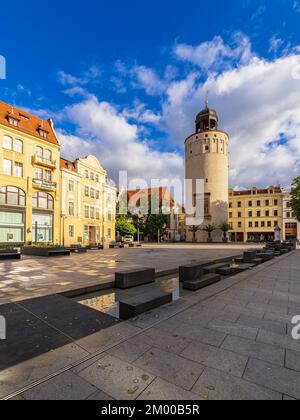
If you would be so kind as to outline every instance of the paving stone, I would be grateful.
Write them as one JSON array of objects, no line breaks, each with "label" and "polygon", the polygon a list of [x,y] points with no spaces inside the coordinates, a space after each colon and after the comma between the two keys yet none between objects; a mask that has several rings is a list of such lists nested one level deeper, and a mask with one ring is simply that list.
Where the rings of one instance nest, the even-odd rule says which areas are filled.
[{"label": "paving stone", "polygon": [[288,309],[286,306],[272,305],[265,304],[259,303],[254,303],[250,302],[247,306],[248,309],[259,310],[261,310],[267,312],[272,312],[281,314],[285,315],[288,314]]},{"label": "paving stone", "polygon": [[68,371],[30,390],[23,393],[22,396],[27,400],[82,400],[87,398],[93,394],[98,390],[89,383],[84,380],[73,373]]},{"label": "paving stone", "polygon": [[266,343],[286,349],[292,350],[300,352],[300,341],[298,341],[294,340],[291,336],[285,335],[281,335],[270,332],[265,331],[260,329],[257,339],[258,342]]},{"label": "paving stone", "polygon": [[299,373],[280,367],[255,359],[250,359],[248,364],[244,375],[244,379],[248,380],[257,384],[292,397],[300,400],[300,377]]},{"label": "paving stone", "polygon": [[247,326],[229,322],[218,319],[217,319],[213,321],[212,321],[208,324],[208,328],[222,332],[227,335],[227,334],[242,337],[251,339],[255,340],[258,333],[258,329]]},{"label": "paving stone", "polygon": [[154,378],[149,372],[140,369],[130,364],[125,363],[117,358],[108,355],[95,364],[80,372],[79,376],[87,381],[105,393],[119,400],[132,400],[137,398],[151,383]]},{"label": "paving stone", "polygon": [[285,367],[292,370],[300,372],[300,345],[299,348],[299,352],[288,350],[286,352],[286,362]]},{"label": "paving stone", "polygon": [[238,377],[242,377],[245,368],[247,363],[248,358],[244,356],[239,355],[229,351],[202,344],[197,342],[194,342],[186,348],[182,353],[182,356],[206,366],[218,369],[232,374]]},{"label": "paving stone", "polygon": [[258,359],[264,360],[278,365],[280,366],[284,366],[284,360],[285,354],[284,350],[279,347],[261,343],[255,341],[233,336],[228,336],[222,345],[222,348],[228,350],[250,357],[254,357]]},{"label": "paving stone", "polygon": [[156,378],[152,383],[137,399],[138,400],[152,401],[150,400],[158,401],[197,401],[202,399],[199,396],[191,392],[185,390],[160,378]]},{"label": "paving stone", "polygon": [[254,328],[262,329],[279,334],[285,334],[286,332],[286,328],[285,324],[279,322],[266,320],[262,320],[258,318],[252,317],[245,315],[241,315],[237,321],[237,323],[243,325],[247,325]]},{"label": "paving stone", "polygon": [[49,375],[67,366],[88,356],[88,353],[74,344],[70,344],[30,359],[0,372],[0,399],[23,388],[28,385]]},{"label": "paving stone", "polygon": [[226,400],[230,401],[245,400],[281,400],[282,398],[281,394],[267,389],[231,375],[211,368],[206,368],[204,372],[192,389],[193,392],[206,399],[213,400]]},{"label": "paving stone", "polygon": [[207,344],[218,347],[222,344],[226,336],[226,332],[222,332],[216,331],[198,326],[186,324],[182,324],[181,326],[176,329],[173,333],[174,335],[183,336],[191,339],[192,340],[196,340],[201,342]]},{"label": "paving stone", "polygon": [[152,374],[166,380],[187,390],[190,390],[205,368],[197,363],[196,363],[171,353],[154,348],[153,348],[134,362],[134,365],[140,368],[148,371]]},{"label": "paving stone", "polygon": [[146,352],[151,349],[151,345],[150,345],[146,343],[142,343],[134,339],[125,342],[109,350],[108,353],[109,354],[122,360],[126,362],[131,363],[138,359],[141,356]]},{"label": "paving stone", "polygon": [[142,330],[128,323],[121,323],[119,324],[82,339],[78,340],[76,343],[87,351],[92,354],[105,349],[110,346],[120,344],[120,341],[131,338],[135,334],[139,333]]},{"label": "paving stone", "polygon": [[97,392],[88,397],[87,400],[100,401],[108,401],[113,400],[115,399],[101,391],[97,391]]}]

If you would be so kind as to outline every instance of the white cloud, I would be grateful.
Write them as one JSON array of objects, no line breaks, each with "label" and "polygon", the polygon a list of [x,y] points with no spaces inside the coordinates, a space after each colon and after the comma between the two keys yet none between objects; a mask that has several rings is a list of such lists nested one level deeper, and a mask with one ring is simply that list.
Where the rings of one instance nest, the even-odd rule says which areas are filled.
[{"label": "white cloud", "polygon": [[277,54],[280,48],[283,46],[284,42],[281,38],[279,38],[274,35],[270,40],[270,42],[269,53],[273,53]]},{"label": "white cloud", "polygon": [[236,33],[233,37],[233,41],[231,45],[224,43],[223,39],[219,36],[215,36],[212,41],[203,42],[197,46],[193,46],[185,44],[179,44],[175,46],[174,52],[176,57],[181,60],[189,62],[199,67],[204,71],[216,71],[221,69],[224,70],[224,65],[232,66],[233,62],[244,63],[248,63],[251,59],[253,55],[251,49],[251,44],[248,37],[241,33]]},{"label": "white cloud", "polygon": [[138,88],[144,89],[148,95],[155,95],[163,93],[166,86],[165,84],[159,77],[154,70],[145,66],[134,66],[131,71],[133,77],[133,81],[132,83],[133,87]]},{"label": "white cloud", "polygon": [[127,170],[130,177],[144,177],[148,180],[159,177],[163,178],[165,176],[182,178],[183,174],[183,161],[182,157],[175,153],[166,153],[155,150],[154,151],[146,141],[140,141],[138,133],[138,126],[134,124],[130,124],[125,116],[120,113],[113,106],[106,102],[99,102],[97,98],[93,97],[82,102],[66,107],[63,112],[65,119],[76,125],[76,135],[69,135],[61,130],[59,134],[65,155],[69,157],[71,152],[73,158],[91,153],[96,155],[105,168],[108,170],[110,176],[118,181],[118,174],[120,170]]}]

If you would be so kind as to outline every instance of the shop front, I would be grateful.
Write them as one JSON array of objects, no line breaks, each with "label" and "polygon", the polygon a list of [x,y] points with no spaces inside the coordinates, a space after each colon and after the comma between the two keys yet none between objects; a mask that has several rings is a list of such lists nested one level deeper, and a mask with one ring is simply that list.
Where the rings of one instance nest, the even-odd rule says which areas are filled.
[{"label": "shop front", "polygon": [[15,187],[8,186],[0,188],[0,243],[7,244],[12,243],[17,244],[21,244],[25,242],[25,216],[26,196],[24,191],[20,189]]}]

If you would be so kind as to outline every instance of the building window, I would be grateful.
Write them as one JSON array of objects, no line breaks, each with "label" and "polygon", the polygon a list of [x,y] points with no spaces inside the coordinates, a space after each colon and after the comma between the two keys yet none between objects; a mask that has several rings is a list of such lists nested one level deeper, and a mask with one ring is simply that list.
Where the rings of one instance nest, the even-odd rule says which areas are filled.
[{"label": "building window", "polygon": [[35,208],[47,210],[53,210],[54,206],[54,202],[53,198],[50,194],[42,192],[37,192],[33,194],[32,202],[32,206]]},{"label": "building window", "polygon": [[50,150],[46,149],[44,152],[44,157],[45,161],[46,161],[50,163],[52,162],[52,152]]},{"label": "building window", "polygon": [[237,204],[239,209],[240,208],[242,207],[242,202],[239,201]]},{"label": "building window", "polygon": [[18,120],[10,116],[8,118],[9,124],[15,127],[19,126],[18,125],[19,120],[18,122]]},{"label": "building window", "polygon": [[100,191],[98,190],[97,189],[95,193],[95,197],[98,201],[100,197]]},{"label": "building window", "polygon": [[233,217],[233,213],[231,211],[229,214],[229,218],[232,218]]},{"label": "building window", "polygon": [[22,178],[23,176],[23,164],[21,163],[15,162],[14,165],[14,176],[17,177]]},{"label": "building window", "polygon": [[258,228],[259,226],[259,222],[255,222],[255,228]]},{"label": "building window", "polygon": [[270,221],[268,221],[268,227],[272,227],[272,222]]},{"label": "building window", "polygon": [[100,209],[98,208],[97,207],[95,211],[96,213],[96,219],[99,220],[100,220]]},{"label": "building window", "polygon": [[266,200],[265,203],[266,206],[269,206],[270,205],[270,201],[268,200]]},{"label": "building window", "polygon": [[250,218],[251,217],[252,219],[253,215],[253,212],[251,211],[250,210],[248,214]]},{"label": "building window", "polygon": [[95,178],[96,182],[99,183],[99,175],[96,175]]},{"label": "building window", "polygon": [[257,201],[257,207],[260,207],[261,205],[261,201],[259,201],[261,200]]},{"label": "building window", "polygon": [[230,201],[229,206],[230,209],[233,208],[233,203],[231,202]]},{"label": "building window", "polygon": [[112,238],[112,229],[110,228],[109,227],[107,233],[108,231],[108,240],[111,240]]},{"label": "building window", "polygon": [[90,207],[90,218],[93,219],[95,218],[95,211],[94,207]]},{"label": "building window", "polygon": [[24,243],[24,234],[25,222],[24,224],[25,217],[25,213],[21,211],[20,212],[6,211],[0,211],[0,243]]},{"label": "building window", "polygon": [[274,212],[274,216],[277,217],[278,217],[278,213],[279,215],[278,210],[275,210]]},{"label": "building window", "polygon": [[265,226],[265,222],[263,220],[261,223],[261,227],[264,228]]},{"label": "building window", "polygon": [[257,211],[257,217],[261,217],[261,211]]},{"label": "building window", "polygon": [[240,212],[238,212],[238,218],[242,218],[242,213]]},{"label": "building window", "polygon": [[249,201],[248,203],[248,207],[252,207],[252,201]]},{"label": "building window", "polygon": [[52,214],[42,213],[33,213],[32,218],[32,234],[33,242],[36,243],[52,243],[53,241],[53,216]]},{"label": "building window", "polygon": [[94,173],[91,172],[90,177],[90,178],[93,182],[95,178]]},{"label": "building window", "polygon": [[90,196],[91,198],[95,198],[95,191],[92,187],[90,190]]},{"label": "building window", "polygon": [[278,225],[278,221],[274,221],[274,227],[277,227]]},{"label": "building window", "polygon": [[278,206],[278,200],[276,200],[278,199],[274,200],[274,206]]},{"label": "building window", "polygon": [[12,138],[8,136],[4,136],[3,141],[3,148],[7,150],[12,150],[13,148],[13,140]]},{"label": "building window", "polygon": [[238,222],[238,228],[242,228],[242,222]]},{"label": "building window", "polygon": [[69,236],[70,238],[74,238],[75,236],[75,229],[74,225],[69,225]]},{"label": "building window", "polygon": [[74,202],[69,202],[69,216],[74,216],[75,212],[74,214]]},{"label": "building window", "polygon": [[38,180],[42,180],[43,178],[43,170],[40,168],[36,168],[35,173],[35,178]]},{"label": "building window", "polygon": [[41,147],[37,146],[35,149],[35,156],[38,161],[42,161],[43,159],[43,149]]},{"label": "building window", "polygon": [[49,182],[52,182],[52,174],[51,170],[45,170],[45,180]]},{"label": "building window", "polygon": [[251,222],[249,222],[249,228],[252,228],[253,227],[253,223]]},{"label": "building window", "polygon": [[25,192],[19,188],[13,187],[7,186],[9,187],[2,187],[0,190],[0,205],[20,206],[25,207],[26,202],[25,197]]},{"label": "building window", "polygon": [[17,139],[16,141],[15,139],[14,146],[14,151],[21,154],[23,153],[23,143],[22,141]]},{"label": "building window", "polygon": [[112,213],[109,209],[108,214],[108,221],[111,222],[112,220]]},{"label": "building window", "polygon": [[3,162],[3,174],[6,175],[12,176],[12,161],[7,159],[4,159]]},{"label": "building window", "polygon": [[268,209],[266,212],[265,210],[265,216],[268,217],[270,216],[270,213]]},{"label": "building window", "polygon": [[85,178],[87,178],[88,180],[89,176],[89,173],[86,169],[84,173],[85,174]]},{"label": "building window", "polygon": [[85,218],[89,218],[89,206],[85,206],[84,208],[84,212]]},{"label": "building window", "polygon": [[69,181],[69,191],[70,193],[74,193],[75,189],[75,186],[74,181],[70,180]]},{"label": "building window", "polygon": [[89,187],[87,186],[85,186],[84,191],[85,196],[88,197],[89,197]]}]

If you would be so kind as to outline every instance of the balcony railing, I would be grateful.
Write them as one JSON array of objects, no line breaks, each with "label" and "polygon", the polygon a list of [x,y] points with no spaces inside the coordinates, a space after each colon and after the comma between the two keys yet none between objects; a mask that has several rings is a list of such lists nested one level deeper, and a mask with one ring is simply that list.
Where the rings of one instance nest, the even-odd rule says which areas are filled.
[{"label": "balcony railing", "polygon": [[40,189],[46,191],[56,191],[57,189],[57,183],[41,179],[33,179],[33,187],[37,189]]},{"label": "balcony railing", "polygon": [[33,159],[33,164],[36,164],[41,165],[46,167],[55,169],[56,167],[56,161],[49,159],[47,159],[43,157],[36,155],[34,155],[32,161]]}]

